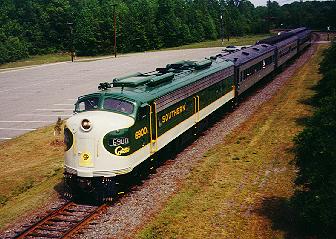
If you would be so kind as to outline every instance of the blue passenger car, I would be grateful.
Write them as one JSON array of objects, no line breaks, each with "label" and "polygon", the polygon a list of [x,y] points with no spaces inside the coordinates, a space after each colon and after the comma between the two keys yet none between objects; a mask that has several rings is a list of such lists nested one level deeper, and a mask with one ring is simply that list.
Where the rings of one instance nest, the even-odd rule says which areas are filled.
[{"label": "blue passenger car", "polygon": [[240,95],[251,87],[266,76],[273,72],[275,68],[275,53],[276,47],[272,46],[268,44],[258,44],[240,51],[224,56],[220,56],[222,59],[234,62],[235,68],[235,77],[236,95],[239,96]]}]

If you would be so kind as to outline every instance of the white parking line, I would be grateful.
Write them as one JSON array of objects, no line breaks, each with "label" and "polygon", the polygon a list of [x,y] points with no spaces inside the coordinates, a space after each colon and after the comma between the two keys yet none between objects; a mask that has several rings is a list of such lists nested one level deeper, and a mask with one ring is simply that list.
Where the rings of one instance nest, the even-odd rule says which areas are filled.
[{"label": "white parking line", "polygon": [[0,140],[8,140],[13,138],[0,137]]},{"label": "white parking line", "polygon": [[[52,82],[57,81],[57,79],[53,79],[55,80],[50,80],[47,82],[42,82],[31,84],[30,84],[27,86],[23,86],[19,87],[9,88],[5,90],[0,90],[0,94],[1,93],[12,91],[15,90],[15,91],[23,89],[26,89],[32,86],[37,86],[42,84],[46,84]],[[1,71],[0,73],[2,73]]]},{"label": "white parking line", "polygon": [[54,104],[52,105],[59,106],[74,106],[74,104]]},{"label": "white parking line", "polygon": [[34,109],[37,111],[72,111],[75,109]]},{"label": "white parking line", "polygon": [[15,128],[0,128],[0,130],[5,130],[20,131],[33,131],[37,129],[29,129]]},{"label": "white parking line", "polygon": [[25,66],[21,67],[9,68],[0,70],[0,73],[2,73],[18,71],[27,70],[25,69],[39,68],[49,66],[61,64],[67,63],[67,61],[63,62],[49,63],[46,64],[38,65]]},{"label": "white parking line", "polygon": [[73,115],[68,115],[52,114],[53,115],[47,114],[48,115],[42,114],[19,114],[16,116],[31,116],[46,117],[69,117]]},{"label": "white parking line", "polygon": [[39,121],[41,120],[37,121],[27,121],[21,120],[23,121],[0,121],[0,123],[51,123],[55,121]]}]

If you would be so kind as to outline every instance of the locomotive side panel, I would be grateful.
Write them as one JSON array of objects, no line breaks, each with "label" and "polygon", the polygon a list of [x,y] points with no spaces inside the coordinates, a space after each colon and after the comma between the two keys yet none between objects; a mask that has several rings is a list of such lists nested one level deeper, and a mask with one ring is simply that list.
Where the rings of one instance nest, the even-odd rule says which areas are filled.
[{"label": "locomotive side panel", "polygon": [[158,149],[162,148],[170,142],[189,129],[213,112],[234,98],[233,76],[233,67],[230,71],[232,74],[226,78],[213,85],[195,93],[187,98],[180,101],[158,112],[157,120],[158,130]]},{"label": "locomotive side panel", "polygon": [[[220,107],[234,98],[234,89],[233,85],[234,69],[232,65],[230,68],[217,72],[198,81],[174,92],[157,100],[157,106],[158,145],[158,149],[162,148],[170,142],[189,129]],[[168,103],[166,102],[174,102],[174,104]]]}]

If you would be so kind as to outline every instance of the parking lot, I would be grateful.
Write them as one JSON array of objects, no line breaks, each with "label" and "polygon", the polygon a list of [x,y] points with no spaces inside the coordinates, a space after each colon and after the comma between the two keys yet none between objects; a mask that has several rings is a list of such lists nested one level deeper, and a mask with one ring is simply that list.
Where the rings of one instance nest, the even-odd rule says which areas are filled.
[{"label": "parking lot", "polygon": [[87,93],[97,91],[97,87],[100,82],[109,82],[116,77],[136,72],[143,72],[155,70],[156,67],[162,67],[169,63],[185,59],[195,60],[219,53],[222,48],[201,48],[197,49],[178,50],[128,54],[120,56],[95,60],[76,62],[67,62],[44,65],[32,67],[6,70],[0,72],[0,140],[7,140],[41,127],[55,123],[60,116],[63,119],[71,116],[77,97]]}]

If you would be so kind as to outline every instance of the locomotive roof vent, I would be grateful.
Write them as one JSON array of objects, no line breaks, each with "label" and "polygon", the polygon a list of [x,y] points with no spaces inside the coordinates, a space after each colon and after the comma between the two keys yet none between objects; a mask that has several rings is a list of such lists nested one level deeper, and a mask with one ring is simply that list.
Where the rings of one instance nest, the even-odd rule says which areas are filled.
[{"label": "locomotive roof vent", "polygon": [[[157,68],[156,70],[160,72],[161,73],[165,73],[172,72],[177,73],[186,70],[191,70],[195,69],[196,70],[200,70],[208,67],[212,65],[212,61],[208,59],[204,59],[206,60],[198,61],[191,61],[187,60],[181,61],[175,63],[169,64],[166,65],[166,68]],[[220,54],[213,57],[210,57],[210,59],[215,59],[219,56],[221,56]]]},{"label": "locomotive roof vent", "polygon": [[151,87],[154,86],[165,83],[171,81],[174,77],[174,73],[168,73],[158,76],[156,76],[152,78],[148,81],[146,85],[151,86]]},{"label": "locomotive roof vent", "polygon": [[212,65],[212,61],[208,60],[205,60],[197,62],[195,64],[195,69],[198,70],[204,69],[211,66]]},{"label": "locomotive roof vent", "polygon": [[269,46],[265,44],[262,44],[260,45],[266,48]]},{"label": "locomotive roof vent", "polygon": [[128,78],[135,76],[140,76],[143,74],[139,72],[137,72],[135,73],[121,77],[116,78],[112,81],[114,82],[122,80]]},{"label": "locomotive roof vent", "polygon": [[261,50],[255,47],[251,48],[256,51],[260,51]]},{"label": "locomotive roof vent", "polygon": [[244,52],[243,50],[242,54],[248,56],[250,54],[248,52]]},{"label": "locomotive roof vent", "polygon": [[154,77],[155,77],[155,75],[149,76],[144,75],[140,74],[142,75],[134,75],[126,77],[121,78],[117,78],[113,80],[113,86],[116,87],[135,87],[146,84],[148,81]]},{"label": "locomotive roof vent", "polygon": [[171,64],[167,64],[166,67],[169,71],[169,69],[180,70],[189,69],[193,67],[195,63],[195,61],[181,60],[183,61],[179,61]]}]

